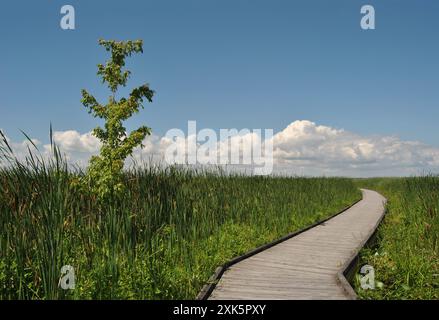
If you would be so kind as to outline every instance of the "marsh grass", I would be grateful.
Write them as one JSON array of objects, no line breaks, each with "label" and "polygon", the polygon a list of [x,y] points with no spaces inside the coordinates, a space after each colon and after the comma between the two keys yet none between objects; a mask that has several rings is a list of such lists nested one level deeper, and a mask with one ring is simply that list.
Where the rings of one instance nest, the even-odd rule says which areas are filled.
[{"label": "marsh grass", "polygon": [[439,299],[439,176],[425,176],[421,177],[401,178],[381,178],[356,181],[358,185],[379,191],[388,199],[387,212],[386,217],[378,231],[378,243],[376,247],[362,251],[362,262],[372,265],[375,269],[375,276],[376,280],[383,283],[383,287],[376,290],[362,290],[356,282],[357,291],[361,298],[368,299]]},{"label": "marsh grass", "polygon": [[[79,169],[71,171],[55,146],[54,156],[46,160],[30,151],[28,157],[22,161],[15,159],[4,139],[1,152],[3,165],[0,169],[0,299],[193,299],[217,267],[233,257],[331,215],[360,198],[360,194],[352,180],[341,178],[318,178],[254,177],[209,170],[193,170],[171,167],[138,166],[124,172],[124,181],[127,190],[123,198],[100,203],[88,189],[78,186],[83,173]],[[58,287],[61,266],[69,264],[75,268],[76,289],[65,291]]]}]

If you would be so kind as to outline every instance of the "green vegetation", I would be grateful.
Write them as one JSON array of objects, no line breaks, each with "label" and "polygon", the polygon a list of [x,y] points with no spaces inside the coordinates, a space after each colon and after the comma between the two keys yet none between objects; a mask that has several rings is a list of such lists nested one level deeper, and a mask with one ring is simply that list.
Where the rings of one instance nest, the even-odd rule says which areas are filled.
[{"label": "green vegetation", "polygon": [[383,283],[382,287],[375,290],[362,290],[357,281],[356,285],[359,296],[364,299],[439,299],[439,182],[439,177],[427,176],[423,177],[403,178],[384,178],[357,180],[358,186],[376,190],[385,196],[388,200],[388,213],[378,232],[378,247],[362,250],[362,263],[366,263],[375,267],[375,280]]},{"label": "green vegetation", "polygon": [[143,52],[142,40],[128,41],[100,40],[99,44],[111,53],[111,57],[105,65],[99,64],[97,74],[101,76],[103,83],[107,83],[112,94],[109,98],[108,104],[104,106],[98,103],[96,99],[85,90],[82,90],[82,103],[94,117],[98,117],[105,120],[105,129],[98,127],[93,130],[93,135],[101,141],[102,145],[99,156],[93,156],[90,161],[90,165],[85,182],[101,200],[110,201],[116,197],[123,197],[123,168],[125,160],[132,152],[134,148],[140,146],[145,137],[151,133],[151,129],[144,125],[127,135],[126,129],[123,125],[123,121],[128,120],[134,113],[138,113],[145,97],[151,103],[154,93],[147,84],[133,89],[128,99],[124,98],[116,101],[116,92],[120,86],[125,86],[130,75],[130,71],[121,69],[125,66],[125,58],[135,53]]},{"label": "green vegetation", "polygon": [[[112,55],[105,65],[98,64],[98,73],[112,92],[106,105],[101,105],[87,90],[82,90],[82,103],[93,116],[105,120],[104,128],[98,127],[92,132],[102,143],[100,155],[92,157],[87,172],[69,170],[57,147],[52,143],[53,157],[48,160],[30,150],[27,158],[21,161],[16,158],[4,135],[0,133],[0,299],[193,299],[217,267],[234,257],[334,214],[362,197],[356,185],[379,191],[389,199],[387,217],[379,229],[379,244],[377,248],[362,250],[362,260],[375,268],[376,279],[384,285],[378,289],[366,291],[356,287],[360,298],[397,299],[439,299],[439,177],[392,179],[367,179],[315,178],[258,177],[224,173],[220,170],[192,170],[176,167],[161,168],[147,165],[124,171],[124,161],[152,130],[144,125],[127,135],[123,122],[141,109],[144,98],[151,103],[154,93],[147,84],[134,89],[127,98],[115,99],[118,88],[126,85],[130,72],[123,69],[126,57],[142,52],[142,40],[121,42],[100,40],[100,44]],[[66,265],[74,266],[77,284],[74,290],[64,290],[59,287],[61,268]]]},{"label": "green vegetation", "polygon": [[[220,171],[192,171],[176,167],[162,168],[149,166],[123,171],[125,160],[150,132],[150,128],[143,126],[127,135],[123,122],[139,111],[145,97],[151,103],[154,92],[146,85],[134,89],[128,98],[115,99],[118,87],[126,85],[130,72],[123,69],[126,57],[142,51],[142,41],[117,42],[101,40],[100,44],[112,55],[105,65],[98,65],[98,73],[112,92],[107,105],[101,105],[88,91],[82,90],[82,103],[92,115],[105,121],[104,128],[98,127],[92,132],[102,143],[100,155],[93,157],[86,172],[70,170],[52,141],[53,157],[48,160],[30,150],[28,157],[20,162],[14,155],[5,137],[1,132],[0,151],[0,299],[193,299],[216,268],[235,256],[327,217],[360,198],[360,194],[352,180],[339,178],[311,178],[253,177],[225,174]],[[59,287],[61,268],[67,265],[73,266],[76,276],[75,289],[65,291]]]},{"label": "green vegetation", "polygon": [[[32,154],[24,164],[12,159],[1,159],[7,165],[0,168],[0,299],[135,299],[193,299],[217,267],[235,256],[331,215],[360,198],[360,194],[352,180],[340,178],[307,178],[251,177],[204,171],[192,171],[175,168],[145,167],[124,172],[121,177],[126,190],[123,197],[107,202],[97,201],[93,192],[77,187],[78,182],[84,175],[80,172],[69,172],[63,161],[56,152],[55,157],[48,163]],[[58,287],[61,266],[69,264],[75,268],[76,289],[65,291]],[[7,155],[7,146],[4,140],[3,153]]]}]

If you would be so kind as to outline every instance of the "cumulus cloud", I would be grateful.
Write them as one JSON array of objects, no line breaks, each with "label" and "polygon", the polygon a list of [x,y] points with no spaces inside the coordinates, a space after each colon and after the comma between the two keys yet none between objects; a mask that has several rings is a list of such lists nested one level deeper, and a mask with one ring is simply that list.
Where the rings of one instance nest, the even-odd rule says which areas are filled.
[{"label": "cumulus cloud", "polygon": [[94,153],[98,152],[100,147],[100,141],[90,133],[82,134],[76,131],[72,130],[60,132],[58,131],[53,133],[53,139],[58,146],[63,150],[67,152],[73,152]]},{"label": "cumulus cloud", "polygon": [[347,131],[319,125],[309,121],[295,121],[282,131],[274,136],[274,156],[277,163],[286,168],[299,168],[304,172],[310,172],[334,175],[353,175],[362,176],[385,175],[407,175],[418,174],[422,171],[437,171],[439,166],[439,149],[416,141],[404,141],[394,136],[378,136],[366,137]]},{"label": "cumulus cloud", "polygon": [[[37,139],[31,138],[31,140],[27,139],[27,138],[20,142],[16,142],[11,140],[8,136],[4,135],[4,132],[0,127],[0,131],[4,136],[7,143],[3,142],[3,136],[0,134],[0,160],[3,161],[2,155],[5,154],[10,156],[9,148],[11,148],[15,156],[19,159],[23,160],[30,153],[28,152],[33,152],[38,149],[42,147],[42,142]],[[3,163],[0,162],[0,166]]]},{"label": "cumulus cloud", "polygon": [[[274,173],[306,175],[314,175],[373,176],[390,176],[415,175],[424,172],[439,172],[439,149],[416,141],[405,141],[393,136],[363,136],[344,130],[321,125],[305,120],[293,122],[283,130],[263,142],[273,144]],[[54,132],[54,140],[70,163],[85,166],[90,156],[99,152],[100,142],[90,133],[82,134],[73,130]],[[167,149],[172,143],[181,152],[186,150],[189,142],[194,142],[195,136],[184,136],[173,140],[168,137],[160,137],[152,134],[143,141],[144,148],[135,150],[132,159],[138,162],[147,161],[163,161]],[[239,146],[240,150],[255,137],[255,133],[245,133],[231,138],[231,145],[238,140],[243,142]],[[13,142],[8,140],[17,154],[26,154],[29,142]],[[229,143],[224,141],[214,141],[217,149],[222,151]],[[50,145],[43,145],[44,153],[50,152]],[[35,140],[36,145],[41,146],[41,141]]]}]

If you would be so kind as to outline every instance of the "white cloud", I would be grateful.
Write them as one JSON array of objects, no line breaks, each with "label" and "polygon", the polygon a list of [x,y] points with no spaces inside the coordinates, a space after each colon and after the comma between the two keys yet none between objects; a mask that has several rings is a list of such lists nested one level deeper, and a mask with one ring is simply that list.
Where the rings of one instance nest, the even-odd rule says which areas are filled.
[{"label": "white cloud", "polygon": [[353,133],[324,126],[319,126],[309,121],[295,121],[282,131],[274,136],[274,155],[277,162],[287,168],[299,167],[308,172],[319,172],[334,175],[332,174],[367,176],[374,175],[409,175],[419,173],[423,170],[437,171],[439,164],[439,149],[414,141],[404,141],[392,136],[381,136],[365,137]]},{"label": "white cloud", "polygon": [[67,152],[74,152],[95,153],[99,151],[100,145],[100,141],[90,133],[82,134],[76,131],[72,130],[66,131],[58,131],[53,133],[53,139],[56,144],[63,150]]},{"label": "white cloud", "polygon": [[[379,176],[384,175],[412,175],[424,172],[439,172],[439,149],[416,141],[405,141],[393,136],[363,136],[344,130],[316,124],[310,121],[294,121],[286,128],[273,136],[275,173],[281,173],[307,175]],[[85,166],[90,156],[99,152],[100,142],[90,133],[81,134],[73,130],[54,132],[54,140],[66,156],[69,162]],[[152,135],[144,140],[145,149],[134,151],[133,158],[137,161],[161,160],[164,156],[165,151],[171,142],[169,138]],[[28,142],[9,142],[19,156],[27,152]],[[184,150],[186,139],[180,139],[178,147]],[[44,145],[44,154],[50,151],[50,145]],[[219,149],[224,148],[224,142],[219,140],[218,145]],[[35,140],[36,145],[41,147],[41,142]],[[249,138],[252,134],[247,134]]]}]

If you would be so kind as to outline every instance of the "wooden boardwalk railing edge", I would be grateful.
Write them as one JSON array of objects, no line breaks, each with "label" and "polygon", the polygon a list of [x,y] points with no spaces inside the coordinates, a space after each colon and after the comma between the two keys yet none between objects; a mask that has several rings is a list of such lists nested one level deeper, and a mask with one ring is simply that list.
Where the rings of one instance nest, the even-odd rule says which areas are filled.
[{"label": "wooden boardwalk railing edge", "polygon": [[360,260],[359,256],[362,249],[369,246],[375,238],[378,231],[378,227],[386,216],[387,212],[386,201],[384,204],[384,212],[380,219],[376,223],[373,230],[369,235],[357,248],[350,258],[337,274],[337,279],[345,292],[348,298],[355,301],[358,297],[350,282],[354,278],[355,272]]},{"label": "wooden boardwalk railing edge", "polygon": [[[343,213],[361,201],[363,197],[362,197],[351,204],[347,206],[340,211],[324,219],[302,229],[290,233],[283,237],[263,245],[252,250],[240,256],[238,256],[228,261],[221,266],[217,267],[214,273],[203,287],[197,296],[195,300],[207,300],[215,288],[218,282],[221,278],[225,271],[233,265],[270,248],[280,243],[290,239],[310,229],[322,224],[335,217]],[[343,274],[340,277],[338,274],[338,279],[345,290],[351,290],[355,295],[355,293],[349,283],[346,279]],[[357,252],[352,258],[353,262],[358,255],[358,254]],[[352,293],[348,291],[349,295]]]}]

